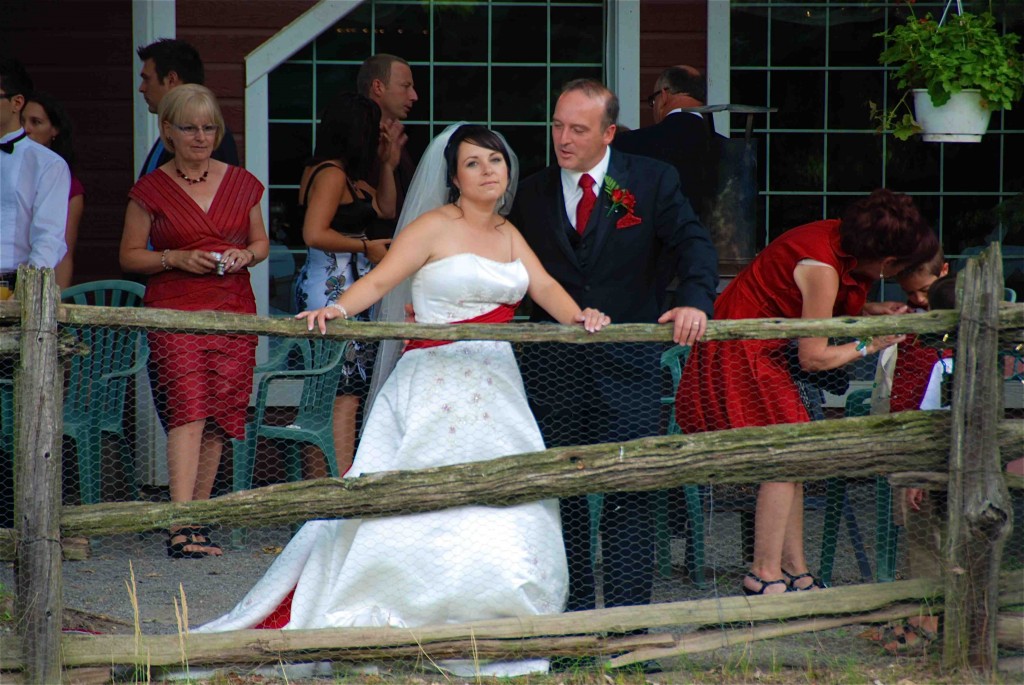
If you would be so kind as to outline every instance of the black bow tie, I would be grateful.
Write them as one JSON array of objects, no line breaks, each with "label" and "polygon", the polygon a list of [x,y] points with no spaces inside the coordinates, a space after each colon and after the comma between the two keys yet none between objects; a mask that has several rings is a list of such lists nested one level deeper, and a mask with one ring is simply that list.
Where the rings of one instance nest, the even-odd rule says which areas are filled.
[{"label": "black bow tie", "polygon": [[14,147],[16,143],[23,139],[27,136],[27,132],[23,132],[20,136],[5,142],[0,143],[0,152],[9,154],[13,153]]}]

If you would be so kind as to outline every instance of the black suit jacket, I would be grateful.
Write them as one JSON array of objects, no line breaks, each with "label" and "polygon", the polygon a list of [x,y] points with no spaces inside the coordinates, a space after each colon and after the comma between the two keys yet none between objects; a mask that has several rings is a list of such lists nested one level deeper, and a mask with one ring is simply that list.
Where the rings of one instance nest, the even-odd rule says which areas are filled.
[{"label": "black suit jacket", "polygon": [[[580,255],[573,249],[568,233],[571,229],[565,209],[558,166],[548,167],[524,180],[518,189],[511,218],[548,271],[569,293],[581,307],[595,307],[608,314],[614,323],[654,323],[661,313],[656,282],[656,266],[659,254],[666,250],[675,250],[678,277],[677,304],[701,308],[710,318],[717,285],[717,255],[709,235],[680,191],[678,175],[671,166],[658,161],[612,150],[607,176],[634,194],[636,201],[634,212],[642,221],[636,226],[617,229],[616,224],[623,215],[622,208],[609,215],[611,203],[608,194],[602,190],[583,236]],[[531,318],[535,321],[551,321],[546,313],[536,307]]]},{"label": "black suit jacket", "polygon": [[692,113],[679,112],[669,115],[657,124],[617,134],[612,143],[613,148],[628,153],[657,159],[672,165],[679,175],[682,191],[698,213],[702,212],[715,170],[710,166],[714,161],[709,151],[709,143],[712,132],[707,121]]}]

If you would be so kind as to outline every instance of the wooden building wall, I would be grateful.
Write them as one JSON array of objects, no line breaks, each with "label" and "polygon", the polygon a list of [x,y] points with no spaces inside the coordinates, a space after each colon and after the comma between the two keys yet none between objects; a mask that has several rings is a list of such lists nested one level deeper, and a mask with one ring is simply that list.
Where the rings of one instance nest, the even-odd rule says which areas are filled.
[{"label": "wooden building wall", "polygon": [[[640,0],[640,93],[643,100],[653,91],[656,78],[667,66],[687,64],[706,71],[707,65],[707,24],[708,2],[720,2],[726,0]],[[641,108],[640,126],[648,126],[654,122],[645,101]]]},{"label": "wooden building wall", "polygon": [[[217,95],[227,123],[234,133],[243,166],[244,162],[244,122],[245,56],[283,28],[315,4],[317,0],[280,0],[273,2],[246,0],[176,0],[177,37],[194,45],[203,58],[206,76],[206,85]],[[297,45],[296,50],[305,46]]]},{"label": "wooden building wall", "polygon": [[132,99],[137,96],[132,63],[132,4],[123,0],[80,0],[73,2],[54,0],[3,0],[0,12],[0,52],[24,63],[37,89],[51,93],[66,106],[74,126],[73,138],[77,160],[75,173],[85,188],[85,212],[80,226],[75,278],[79,282],[119,275],[117,255],[128,191],[134,180],[132,153]]},{"label": "wooden building wall", "polygon": [[[133,68],[132,4],[126,0],[3,0],[0,15],[0,52],[18,59],[26,66],[38,89],[50,92],[65,105],[73,122],[77,162],[75,172],[85,187],[85,211],[80,225],[74,282],[120,277],[118,250],[128,192],[137,175],[133,159],[133,100],[138,97],[138,77]],[[275,2],[236,0],[177,0],[177,36],[194,44],[205,62],[208,86],[218,95],[244,161],[244,57],[310,7],[316,0],[282,0]]]},{"label": "wooden building wall", "polygon": [[[39,89],[49,91],[65,104],[75,125],[76,171],[86,190],[86,207],[79,233],[75,282],[120,276],[117,256],[127,192],[137,176],[132,157],[132,99],[137,97],[138,78],[133,69],[132,4],[124,0],[4,0],[0,26],[0,53],[17,57],[27,66]],[[208,86],[217,94],[244,161],[244,118],[245,56],[314,4],[316,0],[280,0],[272,2],[245,0],[176,0],[176,36],[194,44],[204,59]],[[649,94],[660,71],[669,65],[683,63],[706,69],[707,2],[716,0],[640,0],[640,96]],[[652,123],[648,107],[641,107],[641,126]]]}]

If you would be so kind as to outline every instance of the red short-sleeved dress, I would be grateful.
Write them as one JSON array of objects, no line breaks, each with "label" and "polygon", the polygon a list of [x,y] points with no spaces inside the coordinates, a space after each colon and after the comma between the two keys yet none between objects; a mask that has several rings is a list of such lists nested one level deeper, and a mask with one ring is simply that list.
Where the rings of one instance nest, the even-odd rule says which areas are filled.
[{"label": "red short-sleeved dress", "polygon": [[[684,368],[675,403],[678,424],[685,434],[732,428],[806,422],[809,418],[791,374],[786,351],[789,340],[706,341],[695,345]],[[833,316],[856,315],[862,311],[870,284],[854,277],[851,271],[857,264],[856,259],[843,251],[840,245],[839,220],[824,220],[791,229],[772,242],[732,281],[714,303],[715,319],[778,318],[800,318],[802,311],[802,297],[793,277],[794,269],[802,259],[812,259],[832,266],[839,273],[840,283],[833,311]]]},{"label": "red short-sleeved dress", "polygon": [[[244,439],[247,408],[251,392],[257,337],[241,335],[198,335],[152,332],[147,335],[150,347],[150,372],[158,411],[167,430],[211,416],[233,438]],[[260,201],[264,188],[252,174],[238,167],[229,166],[208,211],[204,212],[168,174],[159,169],[139,179],[128,195],[152,215],[150,239],[155,251],[197,249],[220,252],[230,248],[245,248],[248,243],[250,210]],[[171,270],[150,275],[144,299],[145,306],[190,311],[220,311],[255,314],[256,308],[248,270],[219,276],[214,273],[198,275],[179,270]]]}]

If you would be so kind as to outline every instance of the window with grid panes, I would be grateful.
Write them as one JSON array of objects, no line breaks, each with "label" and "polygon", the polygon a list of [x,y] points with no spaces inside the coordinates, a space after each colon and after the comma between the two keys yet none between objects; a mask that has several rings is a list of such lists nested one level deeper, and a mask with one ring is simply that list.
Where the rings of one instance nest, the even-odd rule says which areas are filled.
[{"label": "window with grid panes", "polygon": [[[759,146],[759,247],[788,229],[819,218],[837,216],[851,199],[881,186],[911,194],[939,233],[944,250],[955,268],[959,258],[975,253],[992,240],[1003,240],[1007,285],[1024,293],[1024,193],[1024,103],[1010,111],[995,112],[987,134],[979,144],[925,143],[918,136],[904,143],[889,135],[879,135],[868,115],[868,100],[887,106],[897,101],[901,94],[877,60],[884,43],[874,35],[904,21],[909,5],[905,2],[880,1],[867,2],[731,0],[731,101],[777,107],[779,112],[757,119]],[[1003,30],[1024,36],[1024,3],[1001,1],[991,3]],[[947,2],[918,0],[912,10],[919,15],[928,12],[940,16]],[[963,0],[964,11],[979,12],[989,9],[989,1]],[[745,118],[733,117],[733,135],[742,135]]]},{"label": "window with grid panes", "polygon": [[523,178],[550,162],[549,118],[561,84],[578,76],[603,79],[606,9],[603,0],[529,0],[473,2],[462,0],[367,0],[271,72],[269,84],[270,227],[273,241],[289,246],[295,267],[278,264],[271,275],[270,294],[272,311],[292,311],[291,279],[298,273],[305,255],[300,227],[288,221],[297,203],[297,190],[304,163],[313,150],[318,111],[339,91],[353,90],[361,61],[374,53],[392,53],[410,62],[419,99],[406,122],[410,149],[417,158],[431,138],[452,122],[464,120],[493,126],[503,134],[518,155]]}]

